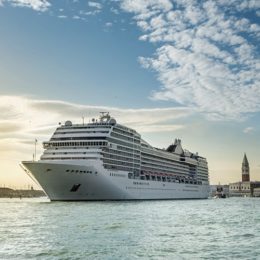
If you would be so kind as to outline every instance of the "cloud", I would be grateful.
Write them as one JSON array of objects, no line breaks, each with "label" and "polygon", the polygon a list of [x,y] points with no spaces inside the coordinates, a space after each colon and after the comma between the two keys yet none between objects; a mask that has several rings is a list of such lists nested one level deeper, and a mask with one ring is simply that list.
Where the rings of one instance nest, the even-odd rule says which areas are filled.
[{"label": "cloud", "polygon": [[82,19],[81,18],[81,17],[77,15],[74,15],[72,18],[76,20]]},{"label": "cloud", "polygon": [[0,1],[3,5],[4,2],[8,2],[9,3],[13,6],[21,7],[25,7],[30,8],[36,11],[40,11],[43,12],[48,10],[48,8],[52,5],[46,0],[3,0],[5,1]]},{"label": "cloud", "polygon": [[18,123],[12,121],[6,120],[0,120],[0,136],[4,134],[8,134],[13,132],[17,132],[21,130],[22,130],[23,127]]},{"label": "cloud", "polygon": [[58,18],[62,19],[66,19],[68,17],[65,15],[58,15]]},{"label": "cloud", "polygon": [[138,125],[135,126],[135,130],[136,130],[143,133],[156,133],[171,132],[179,130],[185,128],[185,126],[183,125],[176,125],[166,124],[163,124],[159,125],[142,125],[138,126]]},{"label": "cloud", "polygon": [[93,16],[100,13],[103,7],[101,3],[90,1],[88,3],[88,8],[89,6],[91,10],[85,11],[86,10],[81,10],[79,11],[79,15],[92,16]]},{"label": "cloud", "polygon": [[173,6],[171,2],[172,1],[166,0],[123,0],[121,6],[126,11],[135,13],[139,15],[147,15],[152,11],[161,11],[165,12],[170,11]]},{"label": "cloud", "polygon": [[101,4],[97,2],[89,1],[88,4],[89,7],[92,7],[98,9],[102,9],[102,4]]},{"label": "cloud", "polygon": [[182,105],[195,108],[211,120],[242,120],[252,113],[260,112],[260,73],[259,48],[255,45],[260,34],[260,26],[256,24],[254,19],[249,19],[249,14],[256,13],[260,6],[260,1],[198,1],[178,0],[172,1],[162,0],[158,1],[152,0],[123,0],[120,5],[123,10],[134,15],[133,19],[142,32],[140,40],[151,42],[157,46],[153,56],[149,57],[139,57],[140,65],[155,72],[162,87],[153,91],[151,95],[151,99],[174,101]]},{"label": "cloud", "polygon": [[[156,125],[167,121],[176,119],[184,117],[191,115],[192,111],[186,108],[163,108],[141,109],[125,109],[113,107],[97,106],[91,106],[75,104],[62,101],[30,100],[29,105],[30,109],[36,113],[45,114],[44,117],[50,113],[54,119],[55,118],[57,122],[61,120],[74,119],[81,120],[81,117],[84,116],[89,119],[91,119],[98,116],[100,111],[109,111],[113,117],[118,118],[122,124],[129,124],[132,126],[140,125],[138,126],[146,126],[156,124]],[[54,123],[53,119],[51,122]]]},{"label": "cloud", "polygon": [[185,126],[173,123],[176,119],[184,118],[192,114],[192,110],[185,108],[164,108],[142,109],[125,109],[113,107],[92,106],[82,105],[56,100],[51,101],[45,100],[36,100],[28,97],[6,96],[0,96],[1,111],[3,111],[0,116],[0,140],[8,138],[19,140],[18,142],[26,143],[31,140],[37,137],[41,140],[48,139],[54,130],[58,125],[59,122],[65,122],[66,120],[70,120],[74,122],[82,122],[82,116],[85,116],[85,122],[91,121],[92,118],[97,118],[100,111],[109,111],[112,117],[113,115],[120,124],[125,124],[143,133],[146,132],[163,132],[174,131],[185,127]]},{"label": "cloud", "polygon": [[113,7],[111,7],[110,10],[113,14],[118,15],[120,14],[119,10],[117,8]]},{"label": "cloud", "polygon": [[247,134],[250,133],[254,132],[255,130],[255,128],[253,127],[247,127],[242,131]]},{"label": "cloud", "polygon": [[[115,13],[119,16],[119,11],[130,13],[134,21],[141,31],[139,40],[150,42],[154,48],[153,56],[147,57],[140,56],[138,60],[142,66],[156,74],[160,86],[150,93],[150,98],[155,101],[160,100],[171,101],[198,111],[211,120],[243,120],[252,114],[260,111],[260,65],[258,40],[260,36],[260,26],[257,22],[259,15],[260,1],[246,0],[221,0],[217,1],[207,0],[203,1],[195,0],[115,0],[113,1],[88,1],[82,11],[75,8],[69,12],[72,19],[86,20],[86,16],[93,16],[105,10]],[[14,6],[27,7],[37,11],[45,11],[51,8],[56,9],[46,0],[0,0],[1,4],[8,3]],[[66,11],[71,7],[67,6],[59,6],[58,10]],[[113,24],[108,22],[105,26],[105,32]],[[59,11],[58,18],[66,18]],[[77,6],[79,1],[73,1]]]},{"label": "cloud", "polygon": [[110,22],[106,22],[105,25],[107,27],[112,27],[113,25],[114,24]]}]

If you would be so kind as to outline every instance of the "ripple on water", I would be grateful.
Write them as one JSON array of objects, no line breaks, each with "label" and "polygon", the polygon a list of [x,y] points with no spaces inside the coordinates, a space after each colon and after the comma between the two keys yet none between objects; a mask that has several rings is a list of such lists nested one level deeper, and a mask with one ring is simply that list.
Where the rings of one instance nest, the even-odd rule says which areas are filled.
[{"label": "ripple on water", "polygon": [[35,199],[30,199],[23,201],[0,200],[1,209],[0,220],[0,259],[114,259],[226,259],[256,259],[260,254],[259,248],[260,240],[260,200],[245,198],[222,200],[174,201],[111,202],[51,203]]}]

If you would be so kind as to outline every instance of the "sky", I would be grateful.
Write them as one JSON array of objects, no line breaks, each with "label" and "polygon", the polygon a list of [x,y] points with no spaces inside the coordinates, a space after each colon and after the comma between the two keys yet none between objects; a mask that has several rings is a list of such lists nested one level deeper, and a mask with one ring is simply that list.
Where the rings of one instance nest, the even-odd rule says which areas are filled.
[{"label": "sky", "polygon": [[155,147],[164,148],[173,143],[175,138],[180,138],[184,148],[208,158],[210,184],[225,184],[241,180],[241,164],[245,152],[249,158],[251,180],[260,180],[260,64],[259,59],[260,43],[260,1],[254,0],[110,0],[97,1],[63,0],[0,0],[0,179],[0,186],[23,188],[32,185],[38,189],[18,165],[23,160],[31,160],[34,152],[34,140],[37,139],[37,159],[43,151],[41,143],[49,139],[59,123],[68,120],[77,123],[99,116],[99,111],[107,111],[121,123],[133,128],[140,132],[143,138]]}]

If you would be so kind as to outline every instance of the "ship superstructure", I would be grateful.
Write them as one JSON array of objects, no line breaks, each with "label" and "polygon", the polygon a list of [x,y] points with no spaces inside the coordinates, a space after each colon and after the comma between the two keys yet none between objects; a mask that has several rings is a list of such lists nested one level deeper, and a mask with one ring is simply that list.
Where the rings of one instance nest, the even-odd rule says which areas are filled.
[{"label": "ship superstructure", "polygon": [[64,125],[58,127],[49,141],[43,143],[44,152],[39,161],[22,162],[26,172],[40,184],[51,200],[108,200],[141,199],[171,199],[194,198],[207,198],[209,190],[207,159],[183,149],[181,145],[181,140],[175,138],[175,142],[166,149],[160,149],[153,147],[143,140],[140,134],[132,129],[117,123],[108,113],[102,112],[99,120],[93,119],[91,123],[85,124],[74,124],[70,121],[66,121]]}]

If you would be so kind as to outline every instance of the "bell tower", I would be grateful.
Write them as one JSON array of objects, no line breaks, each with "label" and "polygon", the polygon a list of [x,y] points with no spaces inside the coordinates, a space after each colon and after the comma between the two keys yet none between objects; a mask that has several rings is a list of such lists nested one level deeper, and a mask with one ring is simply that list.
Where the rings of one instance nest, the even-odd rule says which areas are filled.
[{"label": "bell tower", "polygon": [[244,156],[242,164],[242,182],[245,182],[250,181],[250,177],[249,170],[250,172],[249,168],[249,165],[246,154],[244,154]]}]

